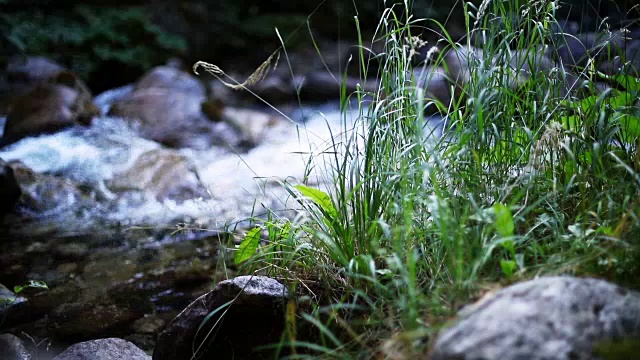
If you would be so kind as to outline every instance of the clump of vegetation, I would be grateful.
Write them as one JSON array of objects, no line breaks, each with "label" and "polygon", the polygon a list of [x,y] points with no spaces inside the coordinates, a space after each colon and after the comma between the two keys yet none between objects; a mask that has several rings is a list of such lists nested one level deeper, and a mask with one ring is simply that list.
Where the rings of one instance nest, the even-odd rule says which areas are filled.
[{"label": "clump of vegetation", "polygon": [[[523,81],[510,59],[514,49],[534,53],[552,42],[557,2],[504,0],[465,4],[468,39],[456,45],[438,21],[432,23],[445,33],[434,65],[443,65],[444,53],[479,45],[481,57],[471,62],[460,96],[448,105],[425,97],[423,89],[417,88],[411,60],[417,44],[410,3],[390,6],[384,12],[374,40],[384,44],[378,93],[343,94],[344,121],[324,153],[317,154],[310,169],[329,169],[319,173],[310,171],[307,177],[326,176],[323,190],[300,183],[283,183],[300,206],[300,216],[288,220],[274,214],[250,231],[236,251],[234,261],[242,266],[241,271],[261,273],[283,279],[301,296],[289,306],[287,331],[280,346],[291,350],[291,358],[374,358],[379,354],[404,358],[426,352],[429,339],[460,305],[471,301],[486,290],[539,275],[559,273],[596,276],[623,282],[638,273],[640,161],[638,154],[640,120],[637,108],[640,80],[623,73],[608,77],[587,66],[580,71],[581,94],[566,92],[555,74],[565,72],[559,65],[546,71],[532,71]],[[442,114],[443,136],[432,137],[424,108],[435,105]],[[359,60],[364,82],[369,68],[362,47]],[[612,88],[598,91],[596,81],[607,81]],[[354,98],[358,108],[346,111]],[[524,59],[534,68],[535,56]],[[349,116],[356,111],[355,123]],[[259,234],[267,232],[266,242]]]},{"label": "clump of vegetation", "polygon": [[25,10],[9,13],[0,14],[0,27],[5,41],[14,49],[13,53],[21,53],[31,55],[40,55],[55,59],[69,66],[71,70],[86,78],[106,62],[132,67],[143,71],[166,60],[166,53],[180,54],[186,50],[186,41],[182,38],[164,31],[152,23],[149,17],[142,8],[96,7],[85,5],[76,5],[69,11],[61,10],[55,11],[24,8]]}]

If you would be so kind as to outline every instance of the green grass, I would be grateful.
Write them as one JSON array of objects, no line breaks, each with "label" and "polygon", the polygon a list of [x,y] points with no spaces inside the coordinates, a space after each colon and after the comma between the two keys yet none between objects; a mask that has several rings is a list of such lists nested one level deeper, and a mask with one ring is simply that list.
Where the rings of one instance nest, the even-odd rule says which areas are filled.
[{"label": "green grass", "polygon": [[[579,71],[581,91],[565,92],[561,83],[565,73],[556,63],[549,69],[518,76],[518,68],[536,68],[538,50],[554,41],[555,6],[549,1],[493,1],[479,8],[466,4],[468,37],[458,46],[445,34],[433,63],[444,66],[445,53],[474,45],[483,51],[468,70],[468,81],[455,92],[460,95],[447,105],[426,97],[414,84],[412,50],[424,21],[411,18],[410,6],[391,5],[384,13],[374,39],[385,46],[377,75],[381,85],[377,94],[343,92],[342,103],[344,110],[352,98],[357,98],[359,119],[352,125],[345,111],[341,132],[336,133],[325,154],[318,154],[309,168],[327,168],[329,189],[315,189],[299,183],[283,183],[305,214],[289,220],[274,215],[258,222],[268,234],[268,242],[261,244],[258,232],[250,232],[235,254],[241,272],[266,274],[284,280],[297,295],[297,301],[290,304],[281,349],[289,349],[289,358],[368,359],[376,357],[402,359],[428,352],[429,341],[458,308],[489,290],[543,274],[568,274],[600,277],[631,286],[638,271],[638,207],[640,159],[637,154],[640,129],[637,108],[632,108],[640,88],[638,80],[627,76],[605,77],[588,66]],[[446,122],[443,136],[435,142],[425,143],[425,106],[437,106]],[[364,82],[370,68],[362,46],[359,62]],[[607,81],[614,89],[597,91],[595,82]],[[431,27],[445,29],[440,23],[427,21]],[[527,55],[514,56],[516,49]]]}]

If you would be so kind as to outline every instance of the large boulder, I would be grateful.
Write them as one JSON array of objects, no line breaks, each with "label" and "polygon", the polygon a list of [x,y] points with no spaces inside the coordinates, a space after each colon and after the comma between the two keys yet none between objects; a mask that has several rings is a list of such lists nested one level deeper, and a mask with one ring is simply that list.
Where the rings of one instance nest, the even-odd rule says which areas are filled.
[{"label": "large boulder", "polygon": [[21,189],[15,177],[13,169],[7,163],[0,159],[0,199],[4,199],[0,203],[0,215],[4,214],[13,210],[16,204],[20,198],[22,193]]},{"label": "large boulder", "polygon": [[65,351],[54,358],[54,360],[113,360],[117,359],[138,360],[150,360],[150,356],[130,342],[119,338],[106,338],[78,343],[69,347]]},{"label": "large boulder", "polygon": [[35,136],[45,133],[52,133],[77,124],[90,125],[93,118],[100,115],[100,110],[93,104],[91,94],[85,85],[71,73],[62,72],[56,75],[48,82],[37,86],[30,91],[12,101],[5,125],[3,136],[0,140],[0,146],[6,146],[28,136]]},{"label": "large boulder", "polygon": [[195,167],[190,159],[175,150],[165,149],[154,149],[142,154],[128,170],[116,175],[107,184],[110,190],[117,192],[133,191],[149,193],[159,201],[169,199],[179,201],[208,196],[207,190],[199,180]]},{"label": "large boulder", "polygon": [[200,99],[204,99],[206,95],[206,91],[204,85],[196,78],[190,74],[172,66],[158,66],[147,72],[134,86],[134,91],[139,90],[153,88],[160,88],[178,91],[190,94]]},{"label": "large boulder", "polygon": [[173,66],[158,66],[148,72],[136,83],[132,92],[116,100],[110,107],[109,115],[125,118],[137,124],[143,137],[156,141],[170,147],[180,148],[185,147],[200,149],[206,149],[219,142],[215,135],[216,131],[212,125],[207,113],[203,112],[207,95],[204,85],[192,75]]},{"label": "large boulder", "polygon": [[0,359],[7,360],[31,360],[32,358],[31,354],[26,348],[20,338],[16,337],[15,335],[9,334],[2,334],[0,337]]},{"label": "large boulder", "polygon": [[47,82],[57,74],[66,70],[63,66],[47,58],[31,56],[27,57],[21,56],[13,56],[8,61],[5,71],[5,79],[0,79],[0,113],[6,114],[8,107],[15,98],[31,91],[37,86]]},{"label": "large boulder", "polygon": [[145,88],[134,92],[128,96],[114,103],[109,111],[109,115],[125,118],[137,124],[141,135],[148,139],[153,140],[170,147],[180,148],[187,147],[201,149],[206,149],[215,144],[213,126],[201,109],[203,99],[186,92],[163,88]]},{"label": "large boulder", "polygon": [[499,291],[462,310],[455,324],[441,332],[434,345],[431,359],[499,359],[503,360],[520,359],[567,359],[597,359],[592,353],[599,343],[640,337],[640,294],[600,280],[569,277],[545,277],[517,284]]},{"label": "large boulder", "polygon": [[425,111],[428,114],[438,113],[437,106],[427,103],[431,100],[436,100],[442,103],[446,107],[451,103],[451,85],[444,69],[442,68],[435,68],[432,66],[423,67],[414,70],[414,77],[416,82],[416,86],[423,89],[425,92],[425,97],[427,100]]},{"label": "large boulder", "polygon": [[[257,347],[279,342],[284,328],[284,311],[288,295],[287,289],[275,280],[260,276],[243,276],[218,283],[214,290],[200,297],[178,315],[159,336],[153,355],[153,360],[189,360],[194,354],[193,345],[203,345],[196,355],[202,358],[239,359],[249,359],[273,358],[273,353],[257,351]],[[213,311],[217,311],[213,316],[207,318]],[[207,321],[200,327],[205,317]]]}]

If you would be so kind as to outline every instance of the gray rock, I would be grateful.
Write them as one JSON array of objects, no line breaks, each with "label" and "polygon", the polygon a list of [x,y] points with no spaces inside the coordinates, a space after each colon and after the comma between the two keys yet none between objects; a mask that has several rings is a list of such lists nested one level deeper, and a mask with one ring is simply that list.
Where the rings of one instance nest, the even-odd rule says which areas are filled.
[{"label": "gray rock", "polygon": [[611,51],[614,53],[625,47],[624,40],[625,36],[620,32],[613,32],[611,33],[588,33],[573,35],[565,33],[561,33],[554,42],[555,54],[562,61],[563,65],[569,68],[576,66],[584,66],[590,57],[600,59],[610,56]]},{"label": "gray rock", "polygon": [[[0,144],[0,146],[10,145],[24,138],[43,134],[52,133],[74,125],[90,125],[94,117],[100,115],[100,110],[93,104],[91,95],[84,84],[71,73],[61,73],[60,77],[48,83],[39,85],[29,92],[14,99],[11,103]],[[75,81],[77,84],[68,84],[69,81]]]},{"label": "gray rock", "polygon": [[168,66],[158,66],[147,72],[136,84],[134,90],[137,91],[142,89],[157,88],[162,88],[186,93],[199,99],[204,99],[206,96],[206,91],[204,85],[196,78],[191,74],[174,67]]},{"label": "gray rock", "polygon": [[[444,69],[442,68],[430,66],[426,66],[414,70],[414,75],[417,86],[425,90],[425,97],[428,99],[434,99],[440,101],[445,107],[449,106],[451,99],[451,86]],[[433,114],[438,113],[437,109],[435,105],[428,105],[425,110],[427,114]]]},{"label": "gray rock", "polygon": [[0,284],[0,327],[6,328],[11,326],[20,320],[21,317],[25,315],[28,311],[29,306],[26,298],[14,294],[11,290],[7,289],[4,285]]},{"label": "gray rock", "polygon": [[0,359],[7,360],[29,360],[33,358],[22,342],[19,338],[11,334],[2,334],[0,337]]},{"label": "gray rock", "polygon": [[462,310],[457,323],[441,332],[434,345],[431,359],[533,359],[597,359],[593,354],[594,346],[604,341],[617,340],[627,337],[640,335],[640,294],[600,280],[569,277],[545,277],[517,284],[501,290]]},{"label": "gray rock", "polygon": [[137,360],[147,360],[152,358],[150,356],[130,342],[116,338],[106,338],[104,339],[93,340],[75,344],[68,348],[62,353],[54,358],[54,360],[114,360],[118,359]]},{"label": "gray rock", "polygon": [[[159,336],[153,355],[153,360],[190,360],[193,354],[192,345],[205,344],[197,355],[206,358],[214,357],[222,359],[233,358],[250,359],[273,358],[273,354],[257,353],[255,347],[279,342],[284,326],[284,309],[288,293],[286,288],[275,280],[260,276],[243,276],[218,283],[215,289],[197,299],[178,315]],[[208,315],[217,310],[216,314],[208,319],[199,332],[198,328]],[[211,336],[206,340],[204,335],[210,332]],[[212,332],[212,325],[218,323]],[[231,305],[224,307],[231,300]]]},{"label": "gray rock", "polygon": [[[524,84],[527,79],[534,73],[549,73],[555,66],[551,59],[545,55],[544,51],[536,49],[516,50],[495,55],[488,61],[485,57],[483,50],[473,47],[459,46],[445,53],[444,61],[448,69],[451,81],[455,84],[458,89],[469,83],[472,78],[473,71],[495,72],[495,77],[501,74],[505,76],[504,82],[509,84],[510,89],[516,89]],[[497,66],[508,71],[496,72]]]}]

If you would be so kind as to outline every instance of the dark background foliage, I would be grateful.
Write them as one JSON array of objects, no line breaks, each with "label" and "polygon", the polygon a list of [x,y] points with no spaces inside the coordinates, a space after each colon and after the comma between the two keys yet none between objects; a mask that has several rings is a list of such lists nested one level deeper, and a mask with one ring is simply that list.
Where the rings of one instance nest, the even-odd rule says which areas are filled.
[{"label": "dark background foliage", "polygon": [[[223,64],[227,61],[233,61],[234,65],[252,69],[280,45],[274,30],[277,27],[288,47],[294,48],[300,44],[309,43],[307,21],[316,39],[349,40],[356,36],[354,18],[357,14],[362,29],[369,32],[374,29],[384,5],[382,1],[368,1],[352,0],[301,1],[281,0],[224,0],[216,1],[194,0],[96,0],[89,2],[74,0],[0,0],[0,67],[11,56],[19,54],[42,55],[55,59],[87,79],[94,90],[99,91],[131,81],[143,71],[172,57],[182,58],[187,64],[200,60]],[[586,0],[565,0],[558,18],[578,21],[585,31],[596,27],[600,18],[609,16],[614,22],[631,7],[633,1]],[[416,18],[434,18],[451,26],[462,26],[462,1],[416,0],[412,4],[412,12]],[[244,60],[242,64],[236,64],[239,58]]]}]

